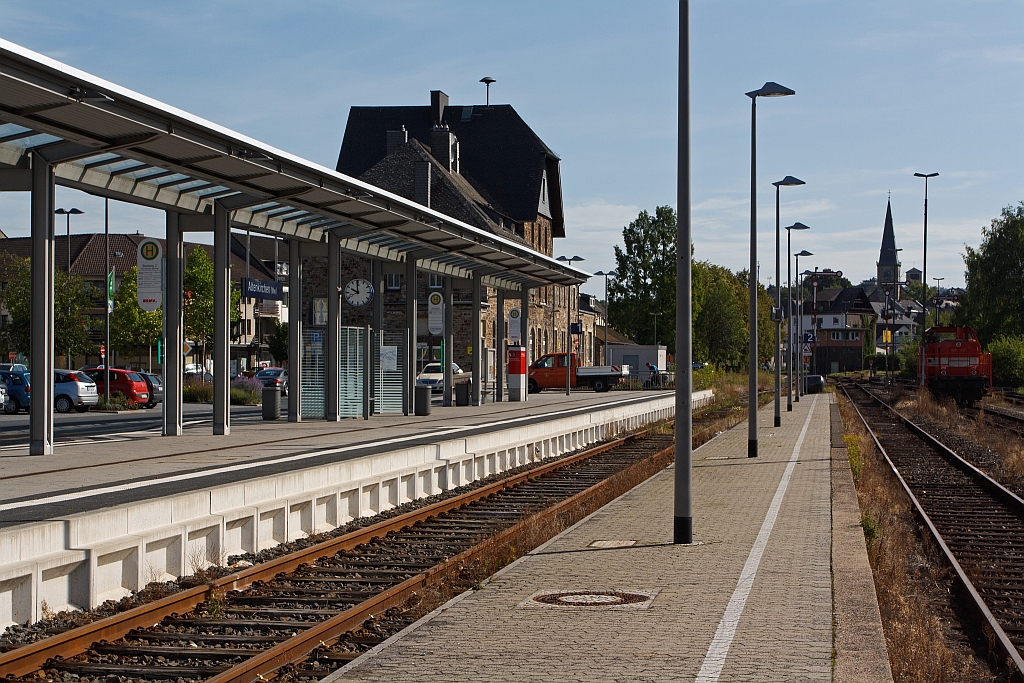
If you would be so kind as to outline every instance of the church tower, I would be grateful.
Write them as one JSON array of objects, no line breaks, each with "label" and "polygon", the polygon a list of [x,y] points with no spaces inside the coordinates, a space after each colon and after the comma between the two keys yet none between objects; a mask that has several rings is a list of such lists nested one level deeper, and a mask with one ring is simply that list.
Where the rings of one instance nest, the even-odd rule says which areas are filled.
[{"label": "church tower", "polygon": [[877,270],[877,285],[882,286],[888,283],[900,282],[900,265],[895,240],[891,209],[891,202],[888,202],[879,259],[876,264]]}]

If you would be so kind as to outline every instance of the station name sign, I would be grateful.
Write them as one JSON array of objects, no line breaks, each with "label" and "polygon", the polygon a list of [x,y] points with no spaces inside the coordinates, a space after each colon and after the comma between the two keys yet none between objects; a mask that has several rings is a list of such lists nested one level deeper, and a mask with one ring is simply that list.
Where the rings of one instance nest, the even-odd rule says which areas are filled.
[{"label": "station name sign", "polygon": [[249,278],[243,278],[242,282],[243,286],[242,294],[246,297],[259,299],[282,300],[283,298],[281,283],[277,282],[260,280]]}]

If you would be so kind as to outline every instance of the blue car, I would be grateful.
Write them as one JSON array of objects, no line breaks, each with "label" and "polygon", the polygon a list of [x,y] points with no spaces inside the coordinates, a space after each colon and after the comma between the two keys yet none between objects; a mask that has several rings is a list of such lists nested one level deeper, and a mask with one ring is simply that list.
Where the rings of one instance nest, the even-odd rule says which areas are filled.
[{"label": "blue car", "polygon": [[15,414],[23,409],[28,411],[30,407],[31,394],[30,383],[30,372],[23,370],[0,371],[0,376],[7,386],[7,400],[3,406],[4,414]]}]

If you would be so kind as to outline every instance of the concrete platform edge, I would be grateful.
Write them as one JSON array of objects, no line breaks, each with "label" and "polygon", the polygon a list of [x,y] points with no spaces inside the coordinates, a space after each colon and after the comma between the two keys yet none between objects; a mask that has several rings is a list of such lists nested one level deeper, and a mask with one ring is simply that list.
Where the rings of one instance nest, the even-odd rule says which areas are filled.
[{"label": "concrete platform edge", "polygon": [[842,444],[843,428],[837,404],[832,402],[832,424],[831,470],[832,478],[832,549],[834,648],[835,656],[833,677],[834,683],[861,682],[893,682],[888,653],[864,537],[860,521],[860,509],[848,457],[848,449]]},{"label": "concrete platform edge", "polygon": [[[457,595],[404,629],[321,680],[320,683],[348,683],[353,680],[344,678],[345,673],[361,665],[395,643],[400,641],[476,592],[476,589],[470,589]],[[665,471],[673,468],[674,464],[655,474],[598,509],[496,572],[480,584],[484,586],[516,568],[536,554],[540,553],[563,537],[571,533],[611,506],[616,504],[623,498],[648,485]]]}]

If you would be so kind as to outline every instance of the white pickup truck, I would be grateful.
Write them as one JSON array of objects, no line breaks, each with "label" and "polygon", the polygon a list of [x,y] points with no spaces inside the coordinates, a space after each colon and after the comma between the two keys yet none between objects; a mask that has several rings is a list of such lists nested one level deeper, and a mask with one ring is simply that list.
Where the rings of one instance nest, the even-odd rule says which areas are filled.
[{"label": "white pickup truck", "polygon": [[[624,377],[628,377],[630,370],[629,366],[589,366],[579,367],[577,355],[573,352],[569,372],[569,385],[576,388],[590,387],[599,392],[607,391]],[[528,369],[528,389],[530,393],[537,393],[545,389],[564,389],[566,385],[566,352],[545,354],[535,361]]]}]

